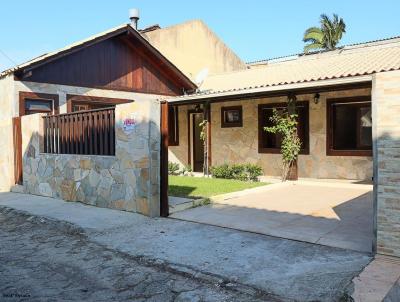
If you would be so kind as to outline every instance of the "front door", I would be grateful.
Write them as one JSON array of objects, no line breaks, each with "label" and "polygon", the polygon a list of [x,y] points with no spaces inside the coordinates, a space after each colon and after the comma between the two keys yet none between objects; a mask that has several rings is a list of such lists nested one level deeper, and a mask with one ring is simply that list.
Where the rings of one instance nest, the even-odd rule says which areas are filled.
[{"label": "front door", "polygon": [[190,113],[191,135],[191,151],[192,149],[191,156],[192,168],[194,172],[203,172],[204,158],[204,147],[203,142],[200,137],[201,129],[200,125],[203,120],[203,113]]}]

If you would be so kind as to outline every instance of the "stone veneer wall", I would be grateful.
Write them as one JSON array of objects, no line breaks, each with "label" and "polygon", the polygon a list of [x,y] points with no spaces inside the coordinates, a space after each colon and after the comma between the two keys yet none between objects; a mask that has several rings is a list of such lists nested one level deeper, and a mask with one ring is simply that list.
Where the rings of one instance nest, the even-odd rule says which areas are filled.
[{"label": "stone veneer wall", "polygon": [[13,75],[0,78],[0,109],[0,136],[2,139],[2,152],[0,152],[0,191],[10,191],[14,183],[14,153],[13,142],[12,119],[14,117],[19,116],[19,92],[31,92],[57,94],[59,97],[60,113],[66,113],[67,109],[66,102],[67,94],[114,98],[119,98],[137,101],[151,101],[163,98],[164,96],[123,91],[109,90],[72,86],[33,82],[15,81]]},{"label": "stone veneer wall", "polygon": [[[22,117],[23,170],[24,190],[27,193],[63,199],[70,201],[79,201],[91,205],[135,212],[154,217],[160,214],[160,198],[159,194],[160,180],[160,130],[160,103],[154,100],[125,104],[116,106],[116,156],[45,154],[40,152],[42,145],[42,122],[41,113]],[[127,134],[122,129],[122,119],[134,115],[137,124],[133,132]]]},{"label": "stone veneer wall", "polygon": [[374,74],[372,91],[373,107],[374,130],[375,142],[375,193],[377,244],[377,252],[400,257],[400,71]]},{"label": "stone veneer wall", "polygon": [[[272,97],[257,99],[211,103],[212,165],[217,165],[225,163],[239,163],[248,162],[261,165],[266,176],[279,176],[281,172],[281,154],[258,154],[258,104],[285,102],[287,97]],[[353,89],[355,90],[340,91],[321,93],[319,104],[314,104],[313,99],[314,94],[297,95],[298,100],[309,100],[310,144],[310,155],[299,155],[298,165],[299,169],[299,177],[321,178],[356,179],[372,179],[372,157],[340,156],[326,156],[326,99],[329,98],[370,95],[372,89]],[[179,146],[169,147],[169,160],[185,165],[188,163],[188,131],[187,110],[194,106],[179,106]],[[243,127],[237,128],[221,128],[221,106],[243,105]]]}]

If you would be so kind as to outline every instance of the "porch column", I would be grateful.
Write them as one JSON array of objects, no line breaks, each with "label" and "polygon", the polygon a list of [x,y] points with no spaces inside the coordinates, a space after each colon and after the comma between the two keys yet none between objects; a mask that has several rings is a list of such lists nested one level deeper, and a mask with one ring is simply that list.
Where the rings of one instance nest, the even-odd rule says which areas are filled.
[{"label": "porch column", "polygon": [[375,74],[372,81],[372,99],[374,159],[374,217],[376,240],[376,251],[377,253],[400,257],[400,233],[399,229],[400,223],[400,85],[400,71],[394,71]]}]

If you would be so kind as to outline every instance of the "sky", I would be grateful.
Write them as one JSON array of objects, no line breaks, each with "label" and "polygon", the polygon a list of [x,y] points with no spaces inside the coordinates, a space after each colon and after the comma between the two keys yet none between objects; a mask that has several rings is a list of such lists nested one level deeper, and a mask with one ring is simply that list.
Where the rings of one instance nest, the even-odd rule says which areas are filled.
[{"label": "sky", "polygon": [[400,0],[346,0],[323,1],[305,0],[299,1],[279,0],[249,0],[245,1],[223,0],[205,0],[199,1],[183,0],[57,0],[1,0],[0,15],[0,71],[44,53],[49,52],[113,27],[129,22],[128,15],[128,8],[139,8],[140,12],[139,28],[155,24],[165,27],[192,19],[201,19],[240,57],[246,62],[293,54],[301,52],[304,45],[301,39],[306,28],[317,25],[321,13],[331,14],[336,13],[346,21],[347,31],[340,44],[349,44],[385,38],[400,35]]}]

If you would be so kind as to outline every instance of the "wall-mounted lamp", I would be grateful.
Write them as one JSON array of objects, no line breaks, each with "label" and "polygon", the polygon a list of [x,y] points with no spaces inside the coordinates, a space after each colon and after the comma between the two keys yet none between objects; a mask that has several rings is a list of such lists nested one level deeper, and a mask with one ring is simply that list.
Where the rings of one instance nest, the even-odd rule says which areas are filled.
[{"label": "wall-mounted lamp", "polygon": [[297,100],[297,98],[295,94],[291,93],[289,94],[288,95],[288,103],[295,103]]},{"label": "wall-mounted lamp", "polygon": [[200,112],[201,110],[201,105],[200,104],[196,104],[195,109],[196,112]]},{"label": "wall-mounted lamp", "polygon": [[287,109],[289,113],[290,114],[294,114],[296,111],[296,104],[297,98],[295,94],[291,93],[289,93],[287,99]]},{"label": "wall-mounted lamp", "polygon": [[321,94],[317,93],[314,95],[314,103],[317,104],[319,103],[320,95]]}]

